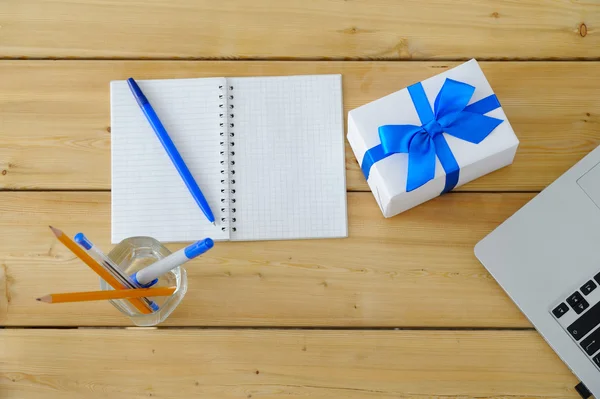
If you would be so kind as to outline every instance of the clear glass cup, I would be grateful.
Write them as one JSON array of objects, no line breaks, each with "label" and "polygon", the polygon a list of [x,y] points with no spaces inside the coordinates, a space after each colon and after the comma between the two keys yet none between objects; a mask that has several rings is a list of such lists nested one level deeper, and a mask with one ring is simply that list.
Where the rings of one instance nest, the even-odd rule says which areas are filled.
[{"label": "clear glass cup", "polygon": [[[122,313],[131,319],[136,326],[154,326],[164,321],[181,302],[187,290],[187,275],[185,269],[180,266],[159,277],[158,283],[152,287],[169,286],[176,286],[176,291],[169,297],[154,297],[148,298],[158,305],[159,309],[149,314],[141,314],[128,300],[122,299],[108,301]],[[168,256],[172,253],[158,241],[150,237],[133,237],[120,241],[107,256],[128,275],[132,274],[156,261]],[[102,290],[113,290],[111,286],[101,279],[100,286]]]}]

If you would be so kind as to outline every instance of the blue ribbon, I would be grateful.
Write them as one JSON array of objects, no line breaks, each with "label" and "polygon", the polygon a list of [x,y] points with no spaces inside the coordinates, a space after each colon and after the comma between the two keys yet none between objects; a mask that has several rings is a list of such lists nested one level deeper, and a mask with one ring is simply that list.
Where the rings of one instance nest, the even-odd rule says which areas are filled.
[{"label": "blue ribbon", "polygon": [[500,107],[500,103],[495,95],[491,95],[470,105],[468,104],[475,90],[471,85],[450,79],[446,79],[435,100],[433,111],[421,82],[408,87],[409,92],[422,125],[385,125],[379,127],[380,144],[370,149],[365,153],[361,166],[364,175],[368,179],[371,167],[377,162],[396,153],[409,153],[406,192],[415,190],[434,178],[437,155],[446,173],[446,180],[443,194],[451,190],[458,184],[460,168],[443,134],[445,133],[472,143],[478,144],[490,134],[503,120],[483,115]]}]

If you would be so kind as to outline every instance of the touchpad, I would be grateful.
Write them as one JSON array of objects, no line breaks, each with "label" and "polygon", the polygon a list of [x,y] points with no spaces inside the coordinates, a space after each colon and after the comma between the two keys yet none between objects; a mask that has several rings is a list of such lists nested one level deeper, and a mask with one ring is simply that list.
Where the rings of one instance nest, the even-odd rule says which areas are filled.
[{"label": "touchpad", "polygon": [[582,176],[577,180],[578,185],[583,189],[591,200],[595,203],[598,208],[600,208],[600,162]]}]

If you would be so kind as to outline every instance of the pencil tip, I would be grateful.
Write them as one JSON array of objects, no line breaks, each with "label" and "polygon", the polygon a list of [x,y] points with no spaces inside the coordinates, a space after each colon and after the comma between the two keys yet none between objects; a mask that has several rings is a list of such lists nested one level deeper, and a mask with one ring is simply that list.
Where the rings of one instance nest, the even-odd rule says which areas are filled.
[{"label": "pencil tip", "polygon": [[38,298],[36,298],[36,301],[44,302],[49,303],[53,302],[52,301],[52,296],[50,295],[46,295]]},{"label": "pencil tip", "polygon": [[62,231],[52,226],[49,226],[49,227],[52,231],[57,237],[60,235],[61,235]]}]

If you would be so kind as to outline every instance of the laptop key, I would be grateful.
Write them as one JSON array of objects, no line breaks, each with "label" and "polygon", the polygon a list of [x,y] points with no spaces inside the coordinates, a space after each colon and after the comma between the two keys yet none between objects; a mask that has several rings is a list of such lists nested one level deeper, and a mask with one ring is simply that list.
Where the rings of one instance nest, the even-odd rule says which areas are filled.
[{"label": "laptop key", "polygon": [[592,356],[593,355],[600,350],[600,329],[596,329],[595,331],[590,334],[587,338],[581,341],[580,345],[588,355]]},{"label": "laptop key", "polygon": [[567,331],[572,335],[572,337],[578,341],[582,339],[586,335],[600,324],[600,302],[593,306],[584,314],[577,320],[567,327]]},{"label": "laptop key", "polygon": [[587,296],[588,295],[596,289],[597,287],[596,282],[595,284],[593,280],[590,280],[580,288],[581,292],[583,292],[583,294]]},{"label": "laptop key", "polygon": [[600,367],[600,354],[599,354],[593,358],[594,363],[598,366]]},{"label": "laptop key", "polygon": [[600,273],[598,273],[594,278],[599,285],[600,283]]},{"label": "laptop key", "polygon": [[575,305],[574,309],[577,314],[581,314],[584,311],[589,307],[589,303],[587,301],[583,300],[583,301],[577,303],[577,305]]},{"label": "laptop key", "polygon": [[561,317],[569,311],[569,307],[563,302],[555,308],[552,312],[557,319]]},{"label": "laptop key", "polygon": [[578,292],[576,292],[569,296],[566,301],[569,305],[573,308],[575,309],[576,305],[584,300],[583,296]]}]

